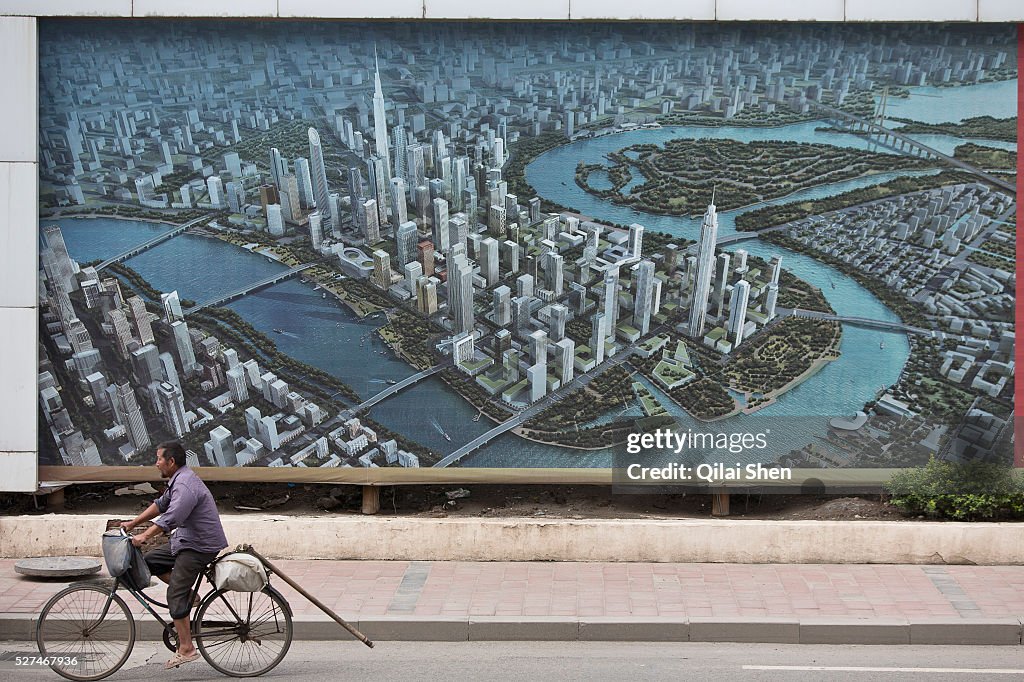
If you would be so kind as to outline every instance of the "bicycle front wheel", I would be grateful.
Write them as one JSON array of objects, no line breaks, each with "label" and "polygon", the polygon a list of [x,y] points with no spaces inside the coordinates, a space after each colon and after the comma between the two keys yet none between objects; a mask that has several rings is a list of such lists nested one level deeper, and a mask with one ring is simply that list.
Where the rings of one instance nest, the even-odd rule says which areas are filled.
[{"label": "bicycle front wheel", "polygon": [[116,672],[128,660],[136,638],[135,621],[122,598],[105,588],[89,585],[73,585],[53,596],[42,609],[36,627],[36,640],[40,656],[44,657],[55,672],[68,679],[79,681],[100,680]]},{"label": "bicycle front wheel", "polygon": [[269,586],[258,592],[240,592],[219,590],[209,593],[200,606],[194,631],[198,650],[212,667],[223,674],[236,677],[252,677],[264,674],[279,664],[289,649],[293,634],[290,608],[278,592]]}]

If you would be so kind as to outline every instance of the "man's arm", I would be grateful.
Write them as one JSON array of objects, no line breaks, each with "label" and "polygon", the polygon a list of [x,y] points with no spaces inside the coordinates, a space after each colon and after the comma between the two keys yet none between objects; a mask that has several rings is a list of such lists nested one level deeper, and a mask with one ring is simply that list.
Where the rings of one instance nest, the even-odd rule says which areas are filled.
[{"label": "man's arm", "polygon": [[[150,506],[131,521],[123,522],[120,526],[127,531],[130,531],[137,526],[156,517],[161,513],[157,503],[152,503]],[[142,533],[133,537],[132,541],[135,546],[141,546],[144,542],[164,531],[160,526],[154,524]]]},{"label": "man's arm", "polygon": [[[197,497],[191,488],[179,485],[175,486],[174,493],[164,507],[160,517],[147,532],[153,531],[153,535],[161,531],[168,533],[182,524],[191,514],[197,503]],[[159,508],[163,499],[162,498],[153,503]]]}]

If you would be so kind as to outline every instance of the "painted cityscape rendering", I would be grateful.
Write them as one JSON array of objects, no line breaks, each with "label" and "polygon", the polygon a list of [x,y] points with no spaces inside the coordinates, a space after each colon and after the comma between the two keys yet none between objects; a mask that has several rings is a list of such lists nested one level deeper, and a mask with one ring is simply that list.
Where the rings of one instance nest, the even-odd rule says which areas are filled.
[{"label": "painted cityscape rendering", "polygon": [[[1017,33],[1014,25],[777,25],[257,22],[40,21],[40,462],[78,466],[151,464],[154,443],[183,440],[193,465],[229,467],[610,467],[640,449],[645,462],[722,462],[810,468],[915,466],[931,458],[1007,460],[1012,439],[1017,139]],[[656,432],[678,440],[629,449]]]}]

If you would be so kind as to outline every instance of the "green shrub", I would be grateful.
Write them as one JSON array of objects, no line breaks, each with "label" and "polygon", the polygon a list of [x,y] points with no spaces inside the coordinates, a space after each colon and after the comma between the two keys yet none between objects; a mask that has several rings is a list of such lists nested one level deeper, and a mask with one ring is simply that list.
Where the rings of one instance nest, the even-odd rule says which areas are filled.
[{"label": "green shrub", "polygon": [[892,503],[906,512],[953,520],[974,520],[1004,518],[1024,518],[1024,482],[1014,475],[1014,469],[1007,465],[983,462],[956,463],[938,460],[932,457],[925,467],[906,469],[895,474],[885,486],[892,496]]}]

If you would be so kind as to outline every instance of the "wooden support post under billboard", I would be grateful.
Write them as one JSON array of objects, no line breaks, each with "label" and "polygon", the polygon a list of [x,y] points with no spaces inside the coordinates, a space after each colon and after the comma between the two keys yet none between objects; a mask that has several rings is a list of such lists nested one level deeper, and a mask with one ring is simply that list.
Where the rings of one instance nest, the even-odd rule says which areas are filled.
[{"label": "wooden support post under billboard", "polygon": [[713,497],[712,516],[729,516],[729,508],[730,496],[727,488],[717,488],[712,492]]},{"label": "wooden support post under billboard", "polygon": [[65,497],[64,488],[61,487],[46,495],[46,507],[48,511],[64,511]]},{"label": "wooden support post under billboard", "polygon": [[380,488],[377,486],[367,485],[362,487],[362,513],[369,515],[378,513],[380,508]]}]

